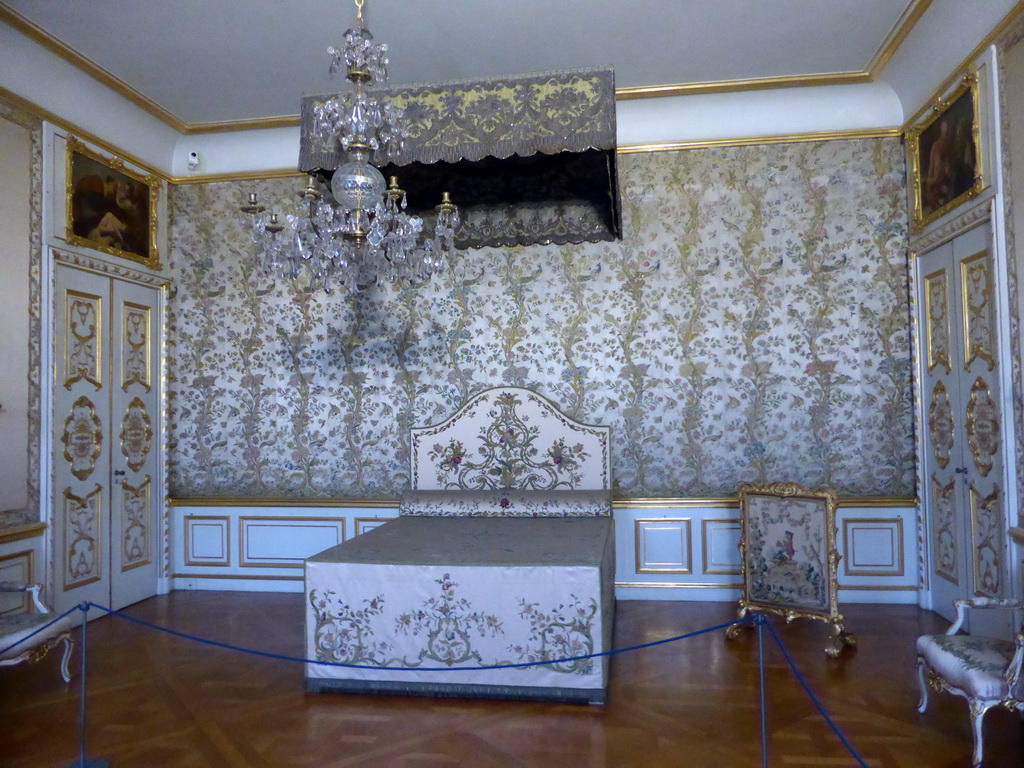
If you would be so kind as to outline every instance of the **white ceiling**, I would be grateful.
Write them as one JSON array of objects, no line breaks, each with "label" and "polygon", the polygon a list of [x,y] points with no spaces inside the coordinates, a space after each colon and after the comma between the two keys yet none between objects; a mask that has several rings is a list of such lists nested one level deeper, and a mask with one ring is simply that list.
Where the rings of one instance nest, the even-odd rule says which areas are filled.
[{"label": "white ceiling", "polygon": [[[609,64],[615,66],[617,86],[623,88],[864,72],[873,66],[907,18],[931,0],[446,0],[367,0],[363,16],[377,40],[389,43],[392,83],[434,81]],[[5,4],[54,39],[77,52],[186,124],[252,120],[297,114],[300,94],[341,89],[341,78],[329,79],[327,46],[339,43],[355,16],[354,1],[311,0],[3,0]]]}]

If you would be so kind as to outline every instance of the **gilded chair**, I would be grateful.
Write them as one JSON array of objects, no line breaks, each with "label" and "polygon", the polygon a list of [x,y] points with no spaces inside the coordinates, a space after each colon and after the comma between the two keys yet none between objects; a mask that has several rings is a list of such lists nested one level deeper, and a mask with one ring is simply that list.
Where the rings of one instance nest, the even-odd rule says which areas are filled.
[{"label": "gilded chair", "polygon": [[939,691],[947,691],[966,698],[969,703],[974,745],[972,767],[981,767],[983,750],[982,719],[989,708],[999,705],[1024,713],[1024,685],[1021,680],[1021,668],[1024,657],[1024,625],[1018,625],[1014,642],[958,633],[965,619],[967,609],[1024,610],[1024,602],[992,598],[956,599],[956,620],[945,634],[920,636],[917,641],[917,663],[921,694],[918,711],[924,713],[928,702],[928,685]]},{"label": "gilded chair", "polygon": [[54,618],[39,599],[40,585],[8,582],[0,582],[0,592],[21,592],[30,594],[35,612],[8,616],[0,616],[0,666],[7,666],[26,661],[39,661],[53,648],[63,641],[65,647],[61,664],[61,673],[65,682],[70,682],[69,662],[73,647],[71,631],[79,622],[79,618],[73,613],[61,618],[50,626],[45,626]]}]

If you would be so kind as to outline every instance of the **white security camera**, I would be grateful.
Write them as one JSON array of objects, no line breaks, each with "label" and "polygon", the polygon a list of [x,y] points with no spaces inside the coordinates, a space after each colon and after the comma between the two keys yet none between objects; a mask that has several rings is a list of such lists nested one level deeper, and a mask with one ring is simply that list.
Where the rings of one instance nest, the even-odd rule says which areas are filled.
[{"label": "white security camera", "polygon": [[197,152],[193,151],[188,154],[188,162],[187,160],[188,169],[193,171],[198,169],[200,162],[199,156]]}]

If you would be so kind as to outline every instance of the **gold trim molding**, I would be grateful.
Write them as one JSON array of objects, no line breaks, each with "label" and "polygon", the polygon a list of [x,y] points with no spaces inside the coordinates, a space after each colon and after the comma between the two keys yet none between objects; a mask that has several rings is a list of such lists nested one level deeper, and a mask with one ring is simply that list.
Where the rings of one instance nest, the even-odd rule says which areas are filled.
[{"label": "gold trim molding", "polygon": [[44,522],[37,522],[35,523],[25,524],[0,531],[0,544],[6,544],[21,540],[43,536],[48,524]]},{"label": "gold trim molding", "polygon": [[901,136],[901,127],[840,130],[729,138],[627,145],[620,145],[617,149],[617,154],[623,154],[700,149],[770,144],[839,140],[871,139],[876,138],[893,138]]},{"label": "gold trim molding", "polygon": [[[287,498],[283,497],[169,497],[168,507],[313,507],[336,508],[340,507],[363,508],[398,508],[400,499],[396,498],[354,498],[348,499],[304,497]],[[613,499],[613,508],[621,509],[739,508],[738,498],[732,497],[658,498],[646,498]],[[918,500],[910,498],[857,497],[839,498],[838,507],[873,508],[915,508]]]},{"label": "gold trim molding", "polygon": [[661,582],[614,582],[615,588],[636,588],[640,587],[645,588],[670,589],[732,589],[741,590],[743,585],[731,583],[713,583],[697,582],[683,583]]}]

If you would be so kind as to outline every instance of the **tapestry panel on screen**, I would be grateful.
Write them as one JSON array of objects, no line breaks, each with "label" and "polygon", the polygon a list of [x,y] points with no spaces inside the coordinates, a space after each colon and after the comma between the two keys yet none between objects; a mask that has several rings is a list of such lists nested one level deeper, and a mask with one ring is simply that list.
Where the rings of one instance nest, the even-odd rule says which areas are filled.
[{"label": "tapestry panel on screen", "polygon": [[251,190],[272,209],[283,211],[302,184],[299,178],[179,185],[172,189],[170,376],[170,493],[174,496],[262,496],[397,497],[409,484],[409,428],[438,422],[480,390],[501,385],[529,386],[578,421],[611,425],[613,477],[616,497],[732,496],[740,482],[791,481],[810,486],[829,485],[843,495],[902,497],[913,496],[913,456],[904,161],[896,138],[794,143],[621,155],[619,159],[624,228],[622,242],[478,249],[461,252],[447,273],[418,288],[372,287],[355,295],[305,293],[300,286],[261,274],[236,211]]}]

